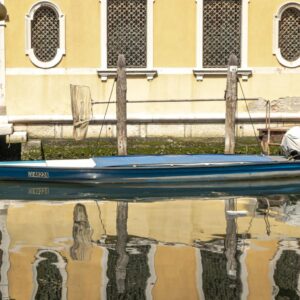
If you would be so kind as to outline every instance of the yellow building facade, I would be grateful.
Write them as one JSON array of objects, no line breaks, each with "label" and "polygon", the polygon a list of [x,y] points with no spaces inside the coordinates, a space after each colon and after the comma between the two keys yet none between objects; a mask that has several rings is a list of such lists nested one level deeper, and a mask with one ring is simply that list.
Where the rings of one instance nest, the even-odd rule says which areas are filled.
[{"label": "yellow building facade", "polygon": [[[226,87],[227,60],[231,52],[238,56],[240,81],[239,98],[247,97],[252,119],[256,119],[256,127],[264,123],[265,109],[265,100],[281,100],[274,105],[271,117],[276,124],[284,125],[293,123],[300,109],[300,88],[298,83],[300,78],[300,45],[298,40],[300,1],[272,0],[243,0],[225,1],[203,0],[144,0],[138,1],[88,0],[75,4],[70,0],[41,1],[23,0],[7,0],[1,2],[7,7],[8,17],[1,25],[0,42],[1,123],[12,124],[11,132],[26,132],[29,138],[42,137],[53,137],[66,138],[72,136],[72,126],[70,84],[89,86],[93,100],[108,102],[113,85],[117,55],[124,52],[127,60],[128,90],[128,102],[129,135],[142,136],[155,136],[174,135],[187,137],[224,135],[224,91]],[[243,123],[239,127],[239,135],[253,135],[245,103],[239,100],[238,119]],[[115,104],[111,103],[108,109],[105,136],[115,136]],[[103,120],[106,107],[104,103],[93,106],[93,119],[99,123]],[[90,128],[88,136],[97,136],[97,126]],[[111,101],[116,100],[114,91]]]}]

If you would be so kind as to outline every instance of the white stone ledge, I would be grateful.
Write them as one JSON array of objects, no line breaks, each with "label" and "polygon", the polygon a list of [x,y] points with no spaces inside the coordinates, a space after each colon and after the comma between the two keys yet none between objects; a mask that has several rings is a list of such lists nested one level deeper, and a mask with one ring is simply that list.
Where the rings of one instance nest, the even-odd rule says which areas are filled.
[{"label": "white stone ledge", "polygon": [[[149,80],[152,80],[157,74],[157,70],[141,69],[131,69],[127,68],[126,71],[127,76],[136,77],[146,77],[148,81]],[[97,71],[98,75],[101,79],[101,81],[107,81],[108,77],[116,77],[117,71],[116,69],[98,69]]]},{"label": "white stone ledge", "polygon": [[[208,121],[225,121],[225,112],[221,113],[210,113],[204,112],[196,114],[187,113],[183,119],[182,114],[155,114],[155,116],[151,114],[140,113],[136,114],[128,114],[128,122],[132,123],[137,122],[137,123],[150,122],[161,122],[165,123],[170,122],[170,123],[176,121],[176,123],[190,121],[199,121],[203,122]],[[7,117],[8,122],[22,124],[20,123],[33,124],[44,124],[49,123],[49,125],[56,123],[63,123],[72,124],[73,119],[71,115],[20,115],[14,116],[12,115]],[[291,113],[273,112],[271,114],[271,120],[280,120],[284,121],[295,120],[300,120],[300,114],[296,112]],[[250,112],[252,120],[257,120],[259,119],[263,121],[265,120],[265,112],[264,111],[260,112]],[[246,112],[239,112],[237,120],[250,121],[249,114]],[[113,123],[117,121],[115,115],[108,115],[105,120],[105,123]],[[91,121],[103,121],[103,115],[95,115]],[[5,126],[12,126],[12,124],[3,124]]]},{"label": "white stone ledge", "polygon": [[[213,76],[211,75],[218,76],[226,76],[228,71],[227,68],[205,68],[201,69],[197,69],[193,70],[193,72],[196,77],[197,81],[202,81],[204,76]],[[237,74],[242,77],[243,81],[247,81],[249,76],[251,76],[253,72],[252,69],[238,69]]]}]

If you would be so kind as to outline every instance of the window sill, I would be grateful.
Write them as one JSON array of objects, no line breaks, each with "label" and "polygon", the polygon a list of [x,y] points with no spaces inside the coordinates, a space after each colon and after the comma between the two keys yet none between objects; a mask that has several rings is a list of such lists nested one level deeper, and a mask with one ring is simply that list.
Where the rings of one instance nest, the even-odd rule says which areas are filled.
[{"label": "window sill", "polygon": [[[197,69],[193,70],[193,72],[197,80],[198,81],[202,81],[204,76],[226,76],[227,74],[227,68],[208,68],[206,69]],[[250,69],[238,69],[238,75],[241,76],[243,81],[247,81],[248,79],[252,74],[252,70]]]},{"label": "window sill", "polygon": [[[153,80],[154,77],[157,76],[157,72],[156,70],[142,69],[126,69],[126,73],[128,77],[146,77],[148,81]],[[106,80],[110,77],[116,77],[117,70],[115,69],[98,69],[97,71],[98,75],[101,79],[101,81],[108,81]]]}]

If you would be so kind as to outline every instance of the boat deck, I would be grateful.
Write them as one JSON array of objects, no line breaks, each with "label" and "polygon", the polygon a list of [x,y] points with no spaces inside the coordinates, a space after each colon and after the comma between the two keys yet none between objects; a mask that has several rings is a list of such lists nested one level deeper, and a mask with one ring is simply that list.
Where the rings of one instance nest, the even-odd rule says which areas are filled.
[{"label": "boat deck", "polygon": [[280,162],[288,161],[287,159],[281,156],[248,155],[235,155],[213,154],[210,155],[206,154],[202,154],[198,155],[137,155],[106,157],[98,157],[87,159],[54,160],[34,161],[30,161],[0,162],[0,166],[36,167],[59,168],[100,168],[119,167],[158,166],[169,166],[192,165],[218,165],[263,163]]}]

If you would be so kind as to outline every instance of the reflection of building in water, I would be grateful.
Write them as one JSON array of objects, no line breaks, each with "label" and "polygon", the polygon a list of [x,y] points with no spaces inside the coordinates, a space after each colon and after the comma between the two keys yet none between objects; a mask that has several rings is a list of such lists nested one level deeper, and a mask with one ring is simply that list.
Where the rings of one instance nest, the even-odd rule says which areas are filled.
[{"label": "reflection of building in water", "polygon": [[[220,200],[201,201],[201,199],[178,201],[171,201],[147,203],[128,203],[127,235],[125,251],[129,257],[126,269],[125,293],[129,291],[138,295],[142,292],[147,299],[203,299],[204,293],[213,296],[212,292],[207,290],[210,283],[215,292],[231,296],[239,295],[250,300],[270,299],[272,295],[272,287],[280,284],[270,278],[270,262],[278,250],[278,236],[283,236],[288,232],[289,236],[300,238],[299,227],[291,226],[271,216],[269,220],[272,231],[271,236],[265,239],[265,223],[262,217],[252,217],[250,206],[255,212],[256,200],[241,199],[237,200],[237,211],[249,211],[248,216],[236,218],[237,239],[236,252],[232,251],[230,257],[236,260],[236,280],[228,278],[227,262],[225,244],[226,228],[233,228],[231,232],[234,239],[234,222],[229,227],[224,214],[224,201]],[[9,271],[10,297],[16,299],[28,299],[32,297],[35,286],[32,281],[33,275],[32,263],[40,249],[51,249],[67,259],[68,285],[68,298],[73,300],[92,299],[106,299],[115,296],[117,291],[116,269],[118,256],[116,247],[117,241],[117,202],[105,201],[99,202],[105,231],[99,218],[99,213],[95,201],[85,201],[84,204],[90,228],[94,229],[93,238],[94,242],[103,237],[99,243],[93,242],[88,260],[81,261],[72,258],[70,251],[75,242],[71,232],[74,224],[73,213],[76,202],[59,203],[33,202],[25,202],[18,206],[10,205],[6,223],[10,234],[10,267]],[[213,276],[221,283],[217,286],[213,280]],[[133,281],[137,282],[138,286],[134,287]],[[202,241],[194,244],[195,239]],[[249,225],[252,221],[252,225],[249,231]],[[252,240],[247,234],[251,234]]]},{"label": "reflection of building in water", "polygon": [[247,248],[245,243],[241,245],[242,236],[237,233],[236,215],[230,215],[227,213],[236,211],[236,204],[235,199],[230,199],[225,201],[226,232],[224,239],[215,239],[206,242],[196,241],[195,245],[197,245],[200,249],[200,254],[198,258],[199,272],[199,290],[201,298],[210,299],[244,299],[248,296],[247,277],[247,272],[245,264],[245,257]]},{"label": "reflection of building in water", "polygon": [[[124,278],[124,288],[120,289],[118,281],[119,279],[116,272],[117,267],[117,263],[119,256],[115,249],[108,249],[107,272],[106,272],[108,280],[106,291],[106,295],[107,299],[118,299],[118,296],[122,295],[122,298],[127,299],[147,299],[146,296],[152,293],[146,289],[149,287],[148,282],[151,276],[149,265],[148,261],[151,247],[150,245],[135,245],[130,243],[134,241],[129,236],[129,241],[130,245],[126,250],[128,257],[128,262],[126,268],[126,275]],[[111,237],[111,242],[115,242],[115,238]]]},{"label": "reflection of building in water", "polygon": [[257,210],[258,212],[267,214],[268,216],[275,217],[276,220],[283,222],[290,225],[299,226],[300,224],[300,203],[297,196],[289,195],[290,196],[284,195],[276,195],[278,196],[266,197],[258,197],[258,205]]},{"label": "reflection of building in water", "polygon": [[120,297],[123,299],[151,299],[151,291],[155,278],[153,263],[154,257],[153,245],[154,241],[146,241],[136,237],[129,236],[127,231],[128,211],[128,203],[120,202],[117,205],[116,228],[117,236],[106,236],[105,243],[101,245],[107,247],[107,252],[106,273],[107,279],[106,292],[105,299],[119,299]]},{"label": "reflection of building in water", "polygon": [[0,264],[1,268],[0,289],[0,299],[10,299],[9,294],[8,274],[7,274],[10,266],[9,257],[9,251],[10,237],[8,233],[7,226],[7,218],[9,205],[8,205],[4,203],[0,203]]},{"label": "reflection of building in water", "polygon": [[[236,278],[229,277],[226,270],[227,259],[223,249],[219,252],[211,251],[207,249],[205,250],[200,250],[201,255],[202,273],[202,289],[205,299],[240,299],[242,294],[243,286],[241,279],[241,269],[240,262],[237,262],[236,274]],[[237,252],[237,261],[241,255],[241,252]]]},{"label": "reflection of building in water", "polygon": [[283,208],[284,212],[283,221],[290,225],[299,226],[300,226],[300,201],[299,201],[295,203],[290,203],[289,205],[285,205]]},{"label": "reflection of building in water", "polygon": [[273,297],[276,299],[300,299],[300,251],[299,247],[300,245],[299,241],[281,241],[279,244],[279,249],[274,257],[271,262],[271,271],[270,275],[273,283]]},{"label": "reflection of building in water", "polygon": [[67,281],[66,262],[64,258],[56,251],[46,249],[38,251],[35,261],[33,265],[33,279],[34,287],[32,299],[60,299],[64,300],[67,299],[67,289],[66,285]]}]

